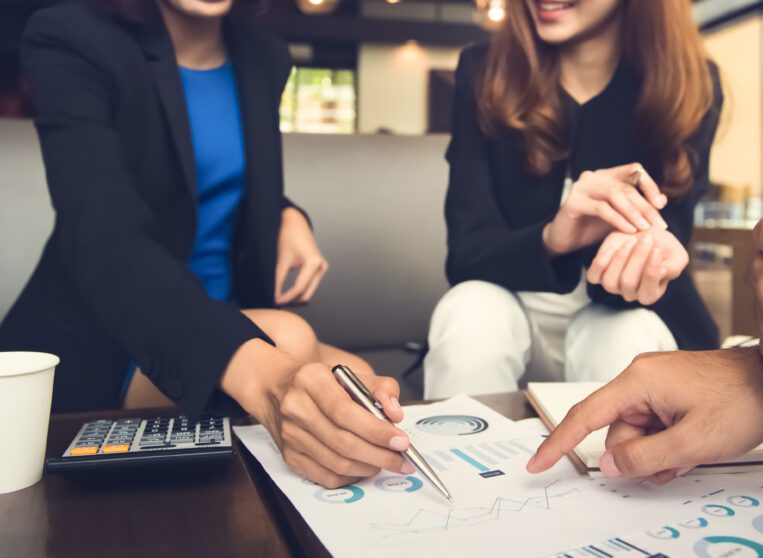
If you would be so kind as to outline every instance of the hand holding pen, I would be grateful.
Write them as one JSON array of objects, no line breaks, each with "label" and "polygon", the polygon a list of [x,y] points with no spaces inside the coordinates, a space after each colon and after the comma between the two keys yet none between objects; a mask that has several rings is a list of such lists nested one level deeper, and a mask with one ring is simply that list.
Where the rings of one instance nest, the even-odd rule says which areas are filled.
[{"label": "hand holding pen", "polygon": [[[365,384],[346,366],[338,365],[331,369],[337,380],[351,395],[353,399],[378,419],[389,421],[390,419],[385,415],[383,406],[379,403]],[[408,448],[401,453],[432,486],[453,504],[454,501],[449,491],[441,480],[414,446],[410,444]]]},{"label": "hand holding pen", "polygon": [[[297,473],[325,487],[333,488],[353,483],[362,478],[375,475],[382,469],[398,474],[411,474],[416,470],[400,453],[408,448],[410,443],[407,434],[386,420],[380,420],[352,400],[349,394],[340,386],[327,365],[316,363],[295,367],[293,374],[284,379],[278,393],[267,394],[277,412],[261,413],[255,416],[268,430],[281,450],[285,462]],[[400,387],[393,379],[379,376],[367,375],[363,379],[383,407],[385,414],[395,421],[402,420],[402,410],[397,402]],[[266,405],[252,406],[266,409]]]}]

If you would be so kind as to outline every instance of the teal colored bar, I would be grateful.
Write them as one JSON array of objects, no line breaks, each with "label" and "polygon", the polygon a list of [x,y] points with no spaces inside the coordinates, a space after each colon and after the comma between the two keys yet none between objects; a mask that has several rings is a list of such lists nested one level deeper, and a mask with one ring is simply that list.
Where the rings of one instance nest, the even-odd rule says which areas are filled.
[{"label": "teal colored bar", "polygon": [[489,471],[490,469],[474,459],[460,450],[456,449],[449,450],[455,455],[459,457],[482,472]]}]

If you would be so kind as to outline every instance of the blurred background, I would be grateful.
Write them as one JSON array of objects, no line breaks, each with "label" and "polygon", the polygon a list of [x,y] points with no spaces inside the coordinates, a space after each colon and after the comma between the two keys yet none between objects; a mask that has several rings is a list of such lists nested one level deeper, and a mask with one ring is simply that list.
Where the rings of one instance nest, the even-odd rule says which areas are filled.
[{"label": "blurred background", "polygon": [[[449,133],[455,67],[459,52],[466,44],[485,40],[504,19],[508,0],[276,0],[268,13],[256,23],[287,39],[295,65],[283,97],[280,114],[285,146],[287,192],[311,212],[319,239],[333,270],[312,307],[301,310],[325,340],[362,352],[385,370],[400,371],[413,363],[435,302],[447,287],[444,280],[445,234],[442,207],[448,172],[443,156]],[[727,100],[711,158],[713,189],[698,207],[693,266],[696,279],[721,328],[722,336],[754,333],[747,270],[751,256],[750,229],[763,214],[763,14],[760,0],[700,0],[693,2],[694,15],[711,57],[720,65]],[[2,0],[0,7],[0,161],[2,190],[16,189],[11,204],[0,202],[0,238],[26,238],[25,242],[3,243],[0,269],[0,320],[28,275],[52,223],[36,141],[29,120],[32,116],[25,81],[19,74],[18,41],[27,19],[37,9],[55,3],[51,0]],[[344,230],[336,223],[337,215],[350,220]],[[333,310],[340,299],[344,303],[341,319]]]}]

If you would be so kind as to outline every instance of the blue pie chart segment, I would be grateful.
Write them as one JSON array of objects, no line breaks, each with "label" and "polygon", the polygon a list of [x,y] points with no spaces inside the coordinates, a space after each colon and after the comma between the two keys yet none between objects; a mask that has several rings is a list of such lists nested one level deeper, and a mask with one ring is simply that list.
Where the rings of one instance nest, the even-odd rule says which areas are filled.
[{"label": "blue pie chart segment", "polygon": [[732,509],[726,506],[713,504],[703,506],[702,511],[707,514],[717,517],[729,517],[734,516],[736,512]]},{"label": "blue pie chart segment", "polygon": [[680,523],[680,525],[686,528],[695,529],[703,528],[708,526],[708,522],[706,518],[699,516],[701,517],[684,522]]},{"label": "blue pie chart segment", "polygon": [[409,476],[405,477],[399,476],[387,476],[377,479],[374,484],[378,488],[387,492],[415,492],[423,487],[423,482],[415,476]]},{"label": "blue pie chart segment", "polygon": [[352,485],[347,486],[335,489],[319,489],[314,495],[316,499],[324,503],[339,504],[348,504],[356,502],[363,498],[364,492],[362,488]]},{"label": "blue pie chart segment", "polygon": [[758,531],[762,533],[763,533],[763,515],[761,515],[754,518],[752,523],[754,528]]},{"label": "blue pie chart segment", "polygon": [[694,545],[694,552],[698,558],[718,558],[722,556],[739,556],[763,558],[763,547],[760,543],[739,537],[731,536],[711,536],[702,539]]},{"label": "blue pie chart segment", "polygon": [[654,538],[666,540],[669,539],[676,539],[680,537],[679,531],[672,527],[668,526],[661,527],[663,528],[652,530],[647,533]]},{"label": "blue pie chart segment", "polygon": [[735,495],[727,498],[728,503],[737,507],[742,507],[746,508],[757,507],[760,505],[760,501],[757,499],[749,496],[739,495]]}]

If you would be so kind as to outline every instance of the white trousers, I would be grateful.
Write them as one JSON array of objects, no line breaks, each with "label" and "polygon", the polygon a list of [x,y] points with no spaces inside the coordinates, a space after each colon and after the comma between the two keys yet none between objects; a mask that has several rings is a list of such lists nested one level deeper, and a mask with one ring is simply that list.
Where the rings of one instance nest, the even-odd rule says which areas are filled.
[{"label": "white trousers", "polygon": [[520,381],[606,381],[612,379],[627,367],[637,355],[646,352],[675,350],[677,345],[669,329],[653,311],[646,309],[617,310],[591,302],[570,316],[530,311],[516,294],[492,283],[480,281],[470,281],[455,285],[439,302],[433,314],[429,335],[429,350],[424,363],[424,395],[425,399],[449,397],[460,393],[477,394],[513,391],[518,389]]}]

